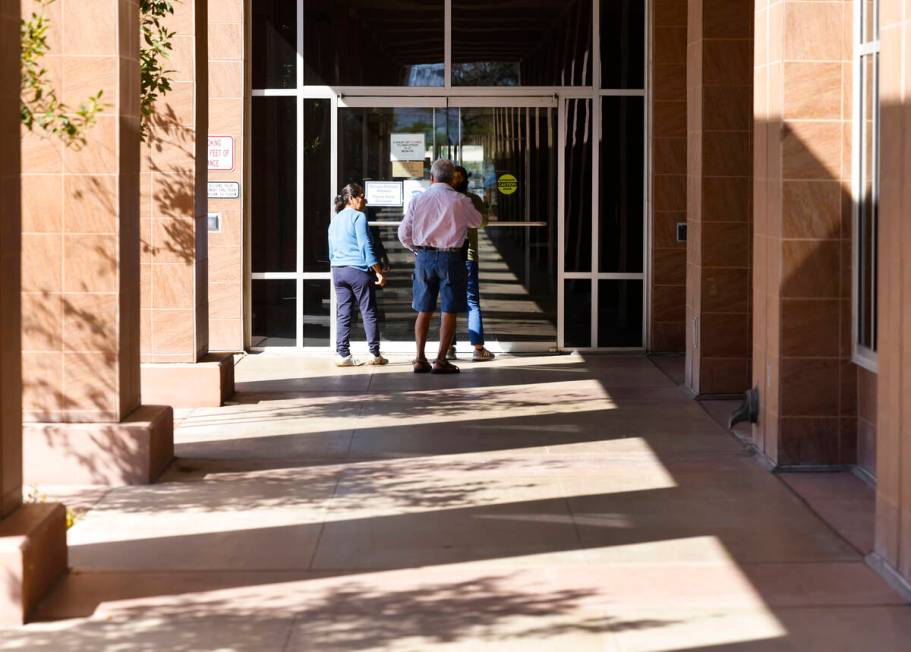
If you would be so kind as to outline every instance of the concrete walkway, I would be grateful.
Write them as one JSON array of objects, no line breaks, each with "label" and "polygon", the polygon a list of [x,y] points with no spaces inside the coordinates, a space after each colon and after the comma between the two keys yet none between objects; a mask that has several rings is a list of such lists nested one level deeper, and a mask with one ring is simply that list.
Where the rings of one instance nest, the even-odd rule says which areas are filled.
[{"label": "concrete walkway", "polygon": [[911,650],[911,608],[866,566],[859,552],[822,523],[777,477],[764,470],[649,360],[637,356],[506,358],[487,365],[464,364],[460,377],[414,376],[404,359],[385,369],[334,370],[327,359],[312,361],[262,356],[248,356],[238,367],[238,404],[180,415],[178,461],[159,485],[109,490],[70,532],[72,573],[40,610],[40,623],[0,632],[0,651],[237,651],[472,650],[811,652]]}]

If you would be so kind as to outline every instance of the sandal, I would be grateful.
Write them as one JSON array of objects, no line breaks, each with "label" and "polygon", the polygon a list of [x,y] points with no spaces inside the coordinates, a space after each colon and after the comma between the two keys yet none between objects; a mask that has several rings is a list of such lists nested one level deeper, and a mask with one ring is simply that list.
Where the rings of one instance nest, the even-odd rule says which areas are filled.
[{"label": "sandal", "polygon": [[425,359],[416,359],[412,361],[414,373],[418,374],[423,373],[428,373],[432,371],[432,368],[429,362]]},{"label": "sandal", "polygon": [[433,374],[455,374],[460,373],[460,369],[447,360],[443,359],[444,360],[436,360],[433,365],[431,372]]}]

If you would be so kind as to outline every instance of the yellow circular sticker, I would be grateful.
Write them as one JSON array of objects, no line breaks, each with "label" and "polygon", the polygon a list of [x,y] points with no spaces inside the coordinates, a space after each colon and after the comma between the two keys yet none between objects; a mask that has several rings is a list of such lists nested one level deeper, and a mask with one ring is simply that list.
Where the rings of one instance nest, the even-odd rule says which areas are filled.
[{"label": "yellow circular sticker", "polygon": [[517,179],[514,175],[506,173],[502,175],[498,178],[497,185],[499,192],[505,195],[510,195],[516,192],[518,185]]}]

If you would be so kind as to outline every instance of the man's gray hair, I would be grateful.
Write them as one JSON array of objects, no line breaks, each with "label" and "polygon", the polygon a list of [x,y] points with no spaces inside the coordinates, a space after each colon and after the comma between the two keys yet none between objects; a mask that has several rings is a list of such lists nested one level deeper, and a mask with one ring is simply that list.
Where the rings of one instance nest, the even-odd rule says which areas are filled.
[{"label": "man's gray hair", "polygon": [[430,173],[436,182],[451,183],[454,177],[455,167],[451,160],[439,159],[432,164]]}]

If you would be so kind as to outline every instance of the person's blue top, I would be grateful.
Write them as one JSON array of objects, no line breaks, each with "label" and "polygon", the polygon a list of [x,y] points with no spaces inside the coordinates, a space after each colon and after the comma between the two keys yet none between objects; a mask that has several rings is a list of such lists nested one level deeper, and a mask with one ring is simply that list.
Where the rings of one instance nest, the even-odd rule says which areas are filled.
[{"label": "person's blue top", "polygon": [[332,267],[351,267],[366,271],[378,263],[369,237],[367,217],[364,213],[349,207],[344,209],[332,217],[328,231],[330,262]]}]

